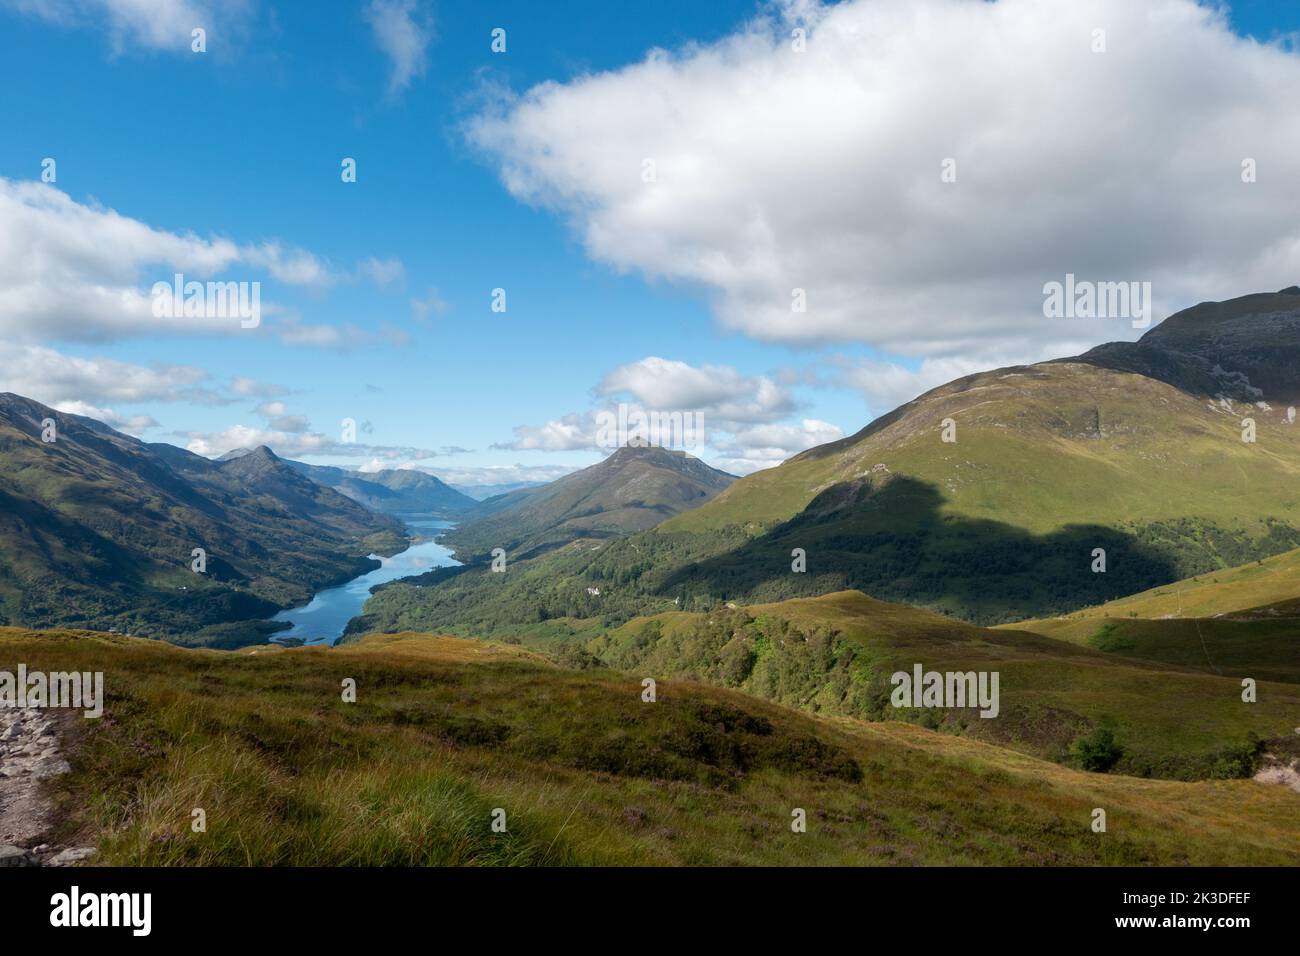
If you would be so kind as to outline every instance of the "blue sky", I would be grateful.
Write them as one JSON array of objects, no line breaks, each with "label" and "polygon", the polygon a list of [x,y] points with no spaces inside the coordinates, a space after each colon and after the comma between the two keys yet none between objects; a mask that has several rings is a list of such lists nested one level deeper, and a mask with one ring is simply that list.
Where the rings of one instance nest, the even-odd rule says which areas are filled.
[{"label": "blue sky", "polygon": [[[0,275],[0,308],[9,306],[0,387],[104,418],[139,435],[215,455],[237,442],[267,440],[285,455],[353,466],[417,465],[464,483],[541,478],[600,459],[589,438],[591,413],[614,402],[704,411],[712,437],[702,457],[739,473],[772,464],[806,446],[850,433],[919,390],[975,369],[1044,358],[1135,333],[1124,321],[1042,330],[1041,279],[1091,267],[1097,278],[1156,279],[1156,312],[1282,282],[1293,261],[1269,261],[1247,276],[1227,249],[1190,247],[1132,267],[1083,239],[1010,279],[981,258],[991,249],[1013,262],[1021,233],[965,237],[950,223],[916,241],[954,267],[924,270],[924,257],[890,258],[890,233],[907,239],[926,225],[928,202],[892,209],[899,190],[864,184],[893,162],[871,144],[926,139],[929,128],[865,129],[844,147],[843,183],[801,169],[834,153],[795,133],[806,111],[781,112],[738,78],[782,51],[792,28],[807,28],[816,67],[838,77],[852,57],[832,42],[866,24],[903,42],[933,43],[929,27],[879,6],[858,20],[813,3],[693,2],[440,3],[421,0],[324,0],[320,3],[76,0],[0,0],[0,176],[9,190],[0,206],[0,246],[36,265]],[[225,240],[242,250],[200,279],[260,280],[267,311],[258,330],[153,327],[147,320],[106,321],[87,302],[171,277],[188,236],[209,250]],[[1241,0],[1228,12],[1230,31],[1262,41],[1245,47],[1205,23],[1166,33],[1185,63],[1201,41],[1266,88],[1298,75],[1285,35],[1300,28],[1300,4]],[[794,319],[764,317],[762,263],[793,276],[861,249],[816,279],[837,308]],[[690,145],[664,151],[662,197],[631,191],[603,163],[640,134]],[[1153,41],[1115,5],[1097,4],[1095,20],[1111,24],[1107,69],[1164,72],[1125,61],[1125,46]],[[809,84],[807,111],[831,110],[819,129],[861,121],[831,82]],[[1265,247],[1295,234],[1266,210],[1286,191],[1241,222]],[[876,85],[909,89],[908,74],[882,52]],[[983,15],[973,5],[933,0],[939,22]],[[1292,140],[1257,141],[1248,129],[1239,152],[1285,153]],[[784,205],[792,188],[810,190],[807,219]],[[718,192],[760,168],[760,186],[719,197]],[[337,442],[342,418],[362,424],[355,447]],[[206,27],[207,52],[191,51],[188,23]],[[897,223],[876,235],[869,228],[886,205]],[[742,151],[724,131],[731,120],[753,142]],[[357,160],[357,182],[340,181],[342,158]],[[506,289],[507,312],[490,311],[492,289]],[[995,136],[997,122],[966,134],[972,144]],[[491,51],[491,30],[506,29],[506,53]],[[44,158],[57,161],[55,182],[40,184]],[[991,293],[1025,278],[1014,301]],[[657,67],[645,65],[651,49],[674,51]],[[1193,187],[1169,187],[1170,209]],[[1144,108],[1168,116],[1154,90]],[[1009,19],[1037,16],[1004,2]],[[642,169],[624,165],[634,191]],[[687,180],[704,161],[708,176]]]}]

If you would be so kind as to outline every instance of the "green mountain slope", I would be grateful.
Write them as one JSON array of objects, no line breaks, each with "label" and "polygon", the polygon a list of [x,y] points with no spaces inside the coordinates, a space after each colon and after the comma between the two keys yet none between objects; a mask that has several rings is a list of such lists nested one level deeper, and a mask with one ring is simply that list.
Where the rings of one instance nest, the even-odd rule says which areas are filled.
[{"label": "green mountain slope", "polygon": [[1236,672],[1264,679],[1300,682],[1300,550],[1162,586],[1063,617],[1022,622],[1006,626],[1135,658],[1173,663],[1212,673]]},{"label": "green mountain slope", "polygon": [[[342,648],[285,650],[264,647],[228,654],[79,632],[37,634],[0,628],[0,668],[101,671],[109,675],[106,720],[78,722],[71,772],[49,781],[62,815],[54,835],[76,833],[98,844],[99,862],[111,865],[1037,865],[1297,865],[1300,793],[1243,779],[1184,783],[1082,773],[978,741],[902,723],[820,718],[734,692],[662,679],[654,703],[643,702],[640,679],[607,671],[574,672],[551,666],[516,648],[418,635],[372,637]],[[341,676],[356,680],[356,703],[340,700]],[[194,807],[206,809],[208,830],[195,834],[190,827]],[[1091,831],[1096,807],[1107,810],[1107,832]],[[805,811],[806,833],[791,830],[794,810]],[[491,828],[497,810],[505,812],[506,832]]]},{"label": "green mountain slope", "polygon": [[708,501],[733,482],[735,477],[710,467],[684,452],[652,447],[622,447],[600,463],[564,477],[539,488],[519,490],[483,503],[486,516],[471,520],[444,536],[461,560],[481,561],[498,546],[516,559],[529,558],[579,539],[607,539],[643,530]]},{"label": "green mountain slope", "polygon": [[[258,619],[307,600],[314,590],[348,579],[373,566],[371,551],[392,551],[402,546],[401,525],[299,475],[263,447],[240,459],[216,463],[170,446],[148,445],[88,418],[60,413],[14,394],[0,395],[0,616],[5,622],[35,626],[97,626],[186,642],[231,644],[257,640],[267,627]],[[206,573],[192,572],[192,550],[206,551]],[[57,440],[41,441],[43,420],[56,422]]]},{"label": "green mountain slope", "polygon": [[1061,630],[1062,637],[1074,629],[1071,622],[1078,622],[1080,630],[1099,619],[1128,617],[1151,618],[1273,617],[1300,614],[1300,548],[1237,566],[1177,581],[1094,607],[1081,609],[1064,618],[1026,621],[1007,626],[1036,631],[1049,624]]},{"label": "green mountain slope", "polygon": [[[1198,513],[1225,523],[1252,524],[1269,515],[1293,521],[1298,500],[1278,484],[1295,478],[1300,440],[1283,407],[1241,406],[1242,393],[1275,406],[1292,398],[1300,383],[1300,295],[1279,293],[1204,304],[1172,316],[1134,343],[1113,343],[1078,358],[976,374],[936,388],[877,420],[853,436],[802,453],[781,466],[745,478],[707,506],[666,524],[664,531],[770,524],[794,518],[827,490],[886,472],[930,483],[942,497],[945,513],[1007,521],[1039,534],[1072,523],[1155,522]],[[1259,434],[1254,446],[1241,442],[1241,418],[1254,417]],[[942,422],[949,417],[956,423],[956,442],[942,442]],[[1189,365],[1207,369],[1202,376],[1172,370]]]}]

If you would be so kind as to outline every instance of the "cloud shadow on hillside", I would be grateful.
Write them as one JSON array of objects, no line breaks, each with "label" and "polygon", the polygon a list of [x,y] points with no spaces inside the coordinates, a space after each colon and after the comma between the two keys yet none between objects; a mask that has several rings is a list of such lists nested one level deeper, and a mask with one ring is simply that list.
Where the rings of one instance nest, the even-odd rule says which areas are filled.
[{"label": "cloud shadow on hillside", "polygon": [[[883,600],[928,607],[984,625],[1065,613],[1172,581],[1181,576],[1173,556],[1117,529],[1095,524],[1067,526],[1040,536],[1008,523],[941,514],[944,499],[937,486],[914,478],[894,476],[880,482],[862,479],[838,484],[821,493],[800,514],[740,548],[676,571],[659,590],[663,595],[706,595],[725,600],[770,601],[853,588]],[[797,547],[806,551],[806,572],[792,572],[792,551]],[[1106,572],[1093,572],[1094,550],[1105,550]]]}]

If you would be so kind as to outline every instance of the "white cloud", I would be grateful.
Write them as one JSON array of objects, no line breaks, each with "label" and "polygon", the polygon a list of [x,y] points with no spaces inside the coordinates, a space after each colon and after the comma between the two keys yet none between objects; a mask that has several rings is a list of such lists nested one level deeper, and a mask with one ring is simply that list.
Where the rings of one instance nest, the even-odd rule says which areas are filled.
[{"label": "white cloud", "polygon": [[67,355],[46,347],[0,343],[0,391],[11,391],[47,404],[77,402],[93,403],[163,401],[195,401],[210,403],[219,397],[205,385],[209,375],[203,370],[192,366],[165,364],[146,366],[106,358],[84,358]]},{"label": "white cloud", "polygon": [[[78,203],[51,185],[0,179],[0,336],[13,340],[101,341],[157,333],[196,333],[240,330],[240,316],[207,319],[154,317],[150,292],[155,282],[172,282],[176,272],[200,281],[228,276],[236,281],[258,281],[261,272],[282,283],[322,288],[335,281],[327,266],[310,253],[273,242],[239,244],[227,238],[203,238],[156,229],[108,208]],[[263,314],[276,314],[278,307],[263,300]],[[243,270],[247,275],[230,275],[231,270]]]},{"label": "white cloud", "polygon": [[231,379],[230,389],[233,394],[246,397],[264,397],[276,396],[285,394],[287,390],[280,386],[261,382],[241,376],[236,376]]},{"label": "white cloud", "polygon": [[421,321],[426,321],[435,315],[445,315],[450,309],[450,304],[441,297],[437,289],[431,288],[424,298],[413,297],[410,302],[414,316]]},{"label": "white cloud", "polygon": [[605,396],[629,395],[647,408],[663,412],[682,411],[700,411],[708,422],[721,424],[768,422],[794,412],[794,401],[785,389],[764,376],[744,376],[732,367],[709,365],[696,367],[683,362],[650,356],[608,372],[597,387],[598,394]]},{"label": "white cloud", "polygon": [[152,49],[191,53],[192,29],[204,28],[210,36],[219,29],[241,20],[247,4],[239,0],[218,4],[202,0],[0,0],[0,4],[23,13],[37,16],[63,27],[102,26],[107,30],[114,50],[120,54],[130,42]]},{"label": "white cloud", "polygon": [[[829,6],[811,1],[785,4],[716,44],[655,52],[622,69],[540,85],[477,116],[466,135],[493,159],[512,194],[566,215],[592,257],[616,268],[700,288],[712,299],[721,324],[761,339],[797,343],[861,340],[896,355],[968,356],[1134,337],[1127,320],[1045,320],[1042,286],[1070,272],[1092,281],[1152,281],[1157,318],[1179,306],[1292,284],[1300,274],[1300,111],[1300,54],[1234,36],[1223,14],[1186,0],[1081,0],[1067,4],[1025,0],[850,0]],[[806,53],[792,50],[790,31],[796,21],[808,27]],[[807,313],[791,312],[793,288],[807,290]],[[1258,183],[1241,182],[1244,158],[1258,163]],[[956,159],[957,182],[941,182],[941,162]],[[1094,29],[1106,30],[1106,53],[1092,53]],[[643,182],[644,160],[654,160],[655,182]]]},{"label": "white cloud", "polygon": [[[843,365],[834,376],[835,383],[856,389],[862,394],[873,414],[878,415],[886,413],[931,389],[967,375],[986,370],[991,365],[985,362],[951,357],[923,360],[915,370],[896,363],[877,361],[864,361]],[[990,363],[998,366],[1017,363],[1009,361]]]},{"label": "white cloud", "polygon": [[596,449],[596,425],[593,412],[586,415],[571,414],[559,419],[550,420],[539,426],[520,425],[513,428],[515,437],[512,441],[493,445],[494,449],[550,451],[589,450]]},{"label": "white cloud", "polygon": [[[770,467],[807,448],[842,437],[839,426],[813,419],[783,423],[800,407],[788,389],[765,376],[747,376],[728,366],[693,366],[683,362],[651,356],[609,371],[593,391],[604,401],[598,407],[535,425],[516,425],[512,441],[491,446],[500,449],[553,452],[581,450],[609,451],[599,443],[602,430],[596,416],[616,409],[608,400],[627,400],[628,412],[701,414],[704,428],[703,442],[687,450],[739,475]],[[710,457],[710,449],[716,450],[721,458]]]},{"label": "white cloud", "polygon": [[264,402],[255,409],[256,413],[267,421],[268,427],[274,431],[295,434],[304,434],[310,429],[310,422],[305,416],[288,414],[288,410],[285,402],[279,400]]},{"label": "white cloud", "polygon": [[369,280],[382,289],[401,284],[405,279],[405,269],[403,263],[396,259],[380,259],[373,257],[369,257],[358,263],[357,271],[358,277]]},{"label": "white cloud", "polygon": [[684,362],[650,356],[607,372],[593,391],[602,401],[597,408],[547,421],[541,425],[516,425],[512,441],[492,446],[499,449],[555,451],[576,450],[602,450],[597,440],[600,431],[596,416],[603,411],[616,412],[617,403],[626,404],[629,409],[664,414],[700,414],[706,432],[739,432],[758,424],[775,422],[794,413],[798,405],[788,390],[765,376],[745,376],[732,367],[715,365],[693,366]]},{"label": "white cloud", "polygon": [[372,30],[377,44],[390,61],[388,92],[390,97],[396,96],[410,85],[413,78],[423,75],[427,66],[427,49],[433,34],[431,18],[416,0],[372,0],[365,9],[364,15]]},{"label": "white cloud", "polygon": [[745,475],[764,468],[773,467],[802,451],[843,437],[843,431],[837,425],[816,419],[805,419],[797,424],[772,424],[756,426],[738,431],[727,441],[715,443],[721,456],[711,462],[714,466],[738,475]]},{"label": "white cloud", "polygon": [[61,412],[88,417],[102,422],[118,430],[138,437],[147,429],[159,427],[157,421],[147,415],[122,415],[110,408],[102,408],[80,401],[60,401],[51,406]]}]

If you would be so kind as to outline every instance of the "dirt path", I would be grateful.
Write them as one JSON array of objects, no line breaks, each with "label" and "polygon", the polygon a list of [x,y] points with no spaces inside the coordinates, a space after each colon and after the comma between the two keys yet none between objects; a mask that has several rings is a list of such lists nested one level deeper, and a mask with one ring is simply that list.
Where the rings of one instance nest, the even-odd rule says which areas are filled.
[{"label": "dirt path", "polygon": [[50,845],[44,839],[53,822],[53,808],[42,791],[42,780],[69,771],[70,767],[61,750],[57,714],[38,708],[0,708],[0,865],[65,865],[85,859],[93,852],[88,848],[72,848]]}]

